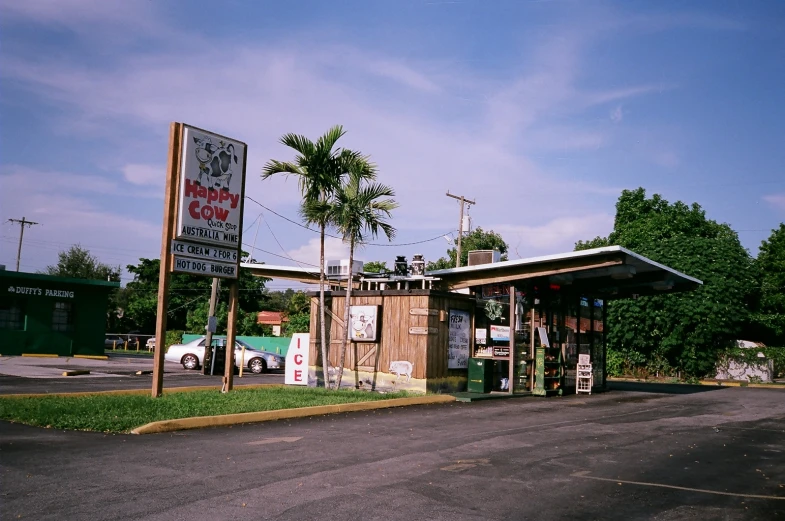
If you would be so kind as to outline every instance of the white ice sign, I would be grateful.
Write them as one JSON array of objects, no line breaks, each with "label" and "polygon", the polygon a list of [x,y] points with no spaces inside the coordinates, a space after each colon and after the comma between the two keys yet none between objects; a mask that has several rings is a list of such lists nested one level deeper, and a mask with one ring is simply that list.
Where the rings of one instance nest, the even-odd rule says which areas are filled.
[{"label": "white ice sign", "polygon": [[286,357],[285,372],[285,384],[294,385],[308,385],[309,346],[310,335],[307,333],[295,333],[292,337]]}]

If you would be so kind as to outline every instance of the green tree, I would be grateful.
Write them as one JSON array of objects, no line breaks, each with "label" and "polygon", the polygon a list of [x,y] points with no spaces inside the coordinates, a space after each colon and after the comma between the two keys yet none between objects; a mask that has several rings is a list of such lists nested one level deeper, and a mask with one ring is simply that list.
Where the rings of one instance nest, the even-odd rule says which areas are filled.
[{"label": "green tree", "polygon": [[760,277],[760,288],[758,300],[753,319],[757,326],[758,339],[770,345],[785,346],[785,223],[781,223],[777,229],[772,230],[770,237],[761,244],[758,256],[755,263]]},{"label": "green tree", "polygon": [[302,135],[288,134],[281,137],[280,142],[296,152],[294,162],[271,160],[263,167],[262,180],[277,174],[293,175],[297,177],[304,205],[308,205],[306,223],[319,226],[320,233],[320,259],[319,308],[320,340],[322,363],[325,369],[325,377],[328,362],[325,320],[325,303],[324,296],[325,274],[324,244],[326,228],[329,222],[329,201],[340,187],[352,164],[363,159],[356,152],[336,147],[337,141],[346,133],[340,125],[331,128],[314,142]]},{"label": "green tree", "polygon": [[593,239],[587,241],[583,241],[579,240],[575,245],[574,250],[577,251],[585,250],[603,247],[611,245],[608,239],[603,237],[598,236]]},{"label": "green tree", "polygon": [[387,267],[385,261],[371,261],[364,263],[363,272],[368,273],[383,273],[391,271]]},{"label": "green tree", "polygon": [[[343,240],[349,244],[349,267],[353,266],[355,248],[367,240],[376,238],[381,231],[390,241],[394,238],[396,231],[387,221],[391,216],[391,212],[399,206],[392,198],[395,194],[392,188],[382,184],[365,180],[375,177],[374,166],[364,160],[355,164],[346,183],[335,194],[331,212],[331,221],[341,233]],[[335,387],[340,389],[345,358],[348,336],[345,332],[342,336],[339,358],[339,368]],[[347,331],[349,326],[349,304],[351,300],[352,277],[351,268],[347,278],[344,312],[344,324]]]},{"label": "green tree", "polygon": [[119,265],[115,267],[102,263],[86,249],[77,244],[72,246],[67,250],[58,252],[58,264],[47,266],[43,273],[56,276],[83,279],[88,279],[120,282],[121,269]]},{"label": "green tree", "polygon": [[[679,370],[689,376],[702,376],[712,371],[719,354],[737,339],[748,319],[748,306],[755,281],[751,258],[729,226],[706,218],[704,210],[696,203],[689,206],[681,202],[671,204],[658,195],[647,198],[643,188],[623,191],[617,203],[614,228],[608,239],[608,243],[622,246],[703,281],[703,285],[693,292],[614,301],[608,304],[608,337],[609,357],[626,353],[627,362],[621,361],[622,365],[644,360],[651,370],[667,371]],[[585,244],[602,245],[602,237],[586,242],[578,242],[576,249]]]},{"label": "green tree", "polygon": [[[167,313],[167,330],[192,330],[196,333],[204,333],[212,280],[208,277],[181,273],[173,273],[170,280],[169,301]],[[151,332],[155,331],[160,267],[160,260],[141,258],[138,264],[126,266],[127,271],[135,277],[128,283],[123,293],[124,303],[123,307],[125,324],[130,329],[137,329],[144,332]],[[269,279],[253,276],[246,270],[241,269],[238,276],[239,292],[239,311],[256,313],[261,309],[265,284]],[[189,312],[195,312],[201,305],[205,308],[204,319],[200,326],[195,325],[196,318],[191,319],[191,327],[189,327]],[[218,299],[219,304],[228,302],[229,293],[228,284],[222,284]],[[247,258],[247,252],[242,252],[243,259]]]},{"label": "green tree", "polygon": [[308,333],[310,329],[310,313],[296,313],[288,316],[288,321],[284,323],[283,328],[282,327],[284,336],[290,336],[295,333]]},{"label": "green tree", "polygon": [[[468,252],[474,250],[498,250],[501,254],[501,261],[507,261],[508,244],[503,240],[501,235],[492,230],[485,232],[481,227],[477,227],[470,233],[463,235],[461,246],[461,266],[468,266]],[[447,257],[440,258],[427,264],[427,271],[454,268],[456,264],[457,247],[447,249]]]},{"label": "green tree", "polygon": [[291,315],[303,313],[310,314],[311,297],[303,291],[296,291],[290,298],[285,309],[286,313]]},{"label": "green tree", "polygon": [[[50,275],[65,277],[120,282],[121,266],[114,267],[101,262],[85,248],[77,244],[65,250],[59,252],[57,264],[47,266],[43,272]],[[123,314],[120,310],[124,301],[124,296],[121,289],[109,295],[106,327],[108,331],[115,331],[122,327],[123,319]]]},{"label": "green tree", "polygon": [[261,297],[261,310],[270,311],[276,311],[281,312],[286,311],[289,304],[296,291],[290,288],[283,291],[275,291],[265,290]]}]

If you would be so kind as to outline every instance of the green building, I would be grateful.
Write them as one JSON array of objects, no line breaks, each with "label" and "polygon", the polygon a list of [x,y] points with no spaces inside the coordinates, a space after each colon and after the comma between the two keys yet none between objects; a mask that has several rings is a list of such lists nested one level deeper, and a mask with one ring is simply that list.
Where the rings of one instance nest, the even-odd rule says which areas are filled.
[{"label": "green building", "polygon": [[103,355],[108,301],[109,294],[120,286],[119,282],[79,279],[29,273],[13,272],[0,269],[0,355],[47,354],[64,356],[83,355]]}]

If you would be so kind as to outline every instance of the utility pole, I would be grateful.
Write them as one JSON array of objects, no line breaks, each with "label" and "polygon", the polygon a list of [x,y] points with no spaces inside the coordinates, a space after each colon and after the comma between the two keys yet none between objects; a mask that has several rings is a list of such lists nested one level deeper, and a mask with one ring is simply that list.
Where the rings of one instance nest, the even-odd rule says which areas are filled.
[{"label": "utility pole", "polygon": [[21,251],[25,226],[39,225],[39,223],[26,220],[24,216],[21,220],[17,219],[8,219],[9,222],[16,223],[20,223],[20,235],[16,263],[16,271],[19,272],[20,268]]},{"label": "utility pole", "polygon": [[[212,354],[212,341],[213,333],[208,323],[205,341],[205,353],[203,359],[203,375],[209,375],[213,373],[214,360]],[[212,280],[210,301],[209,303],[208,322],[209,324],[211,316],[214,318],[217,299],[219,280],[216,276]],[[227,347],[227,356],[229,356],[228,351]]]},{"label": "utility pole", "polygon": [[446,195],[459,201],[460,205],[460,212],[458,232],[457,250],[456,259],[456,268],[460,267],[461,255],[461,243],[463,226],[464,206],[465,204],[474,205],[475,201],[467,199],[463,196],[457,196],[449,193],[449,190]]}]

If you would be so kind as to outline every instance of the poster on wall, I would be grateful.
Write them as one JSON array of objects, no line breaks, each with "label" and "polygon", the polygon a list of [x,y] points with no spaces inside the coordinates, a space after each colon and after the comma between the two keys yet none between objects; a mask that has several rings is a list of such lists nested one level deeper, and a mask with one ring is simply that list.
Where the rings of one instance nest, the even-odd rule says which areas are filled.
[{"label": "poster on wall", "polygon": [[470,353],[470,332],[471,328],[470,313],[467,311],[455,310],[451,309],[449,312],[449,329],[448,352],[448,369],[464,369],[468,368],[468,361]]},{"label": "poster on wall", "polygon": [[378,310],[379,306],[350,306],[350,315],[349,340],[356,342],[377,342],[378,328]]},{"label": "poster on wall", "polygon": [[492,340],[499,341],[509,341],[510,337],[510,327],[508,326],[490,325],[490,336]]}]

